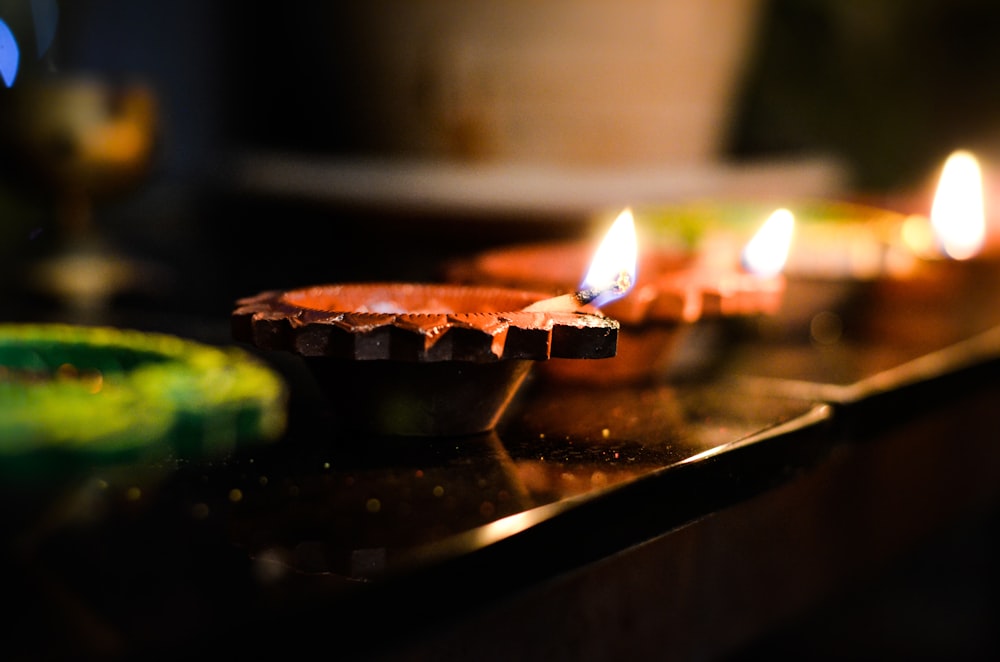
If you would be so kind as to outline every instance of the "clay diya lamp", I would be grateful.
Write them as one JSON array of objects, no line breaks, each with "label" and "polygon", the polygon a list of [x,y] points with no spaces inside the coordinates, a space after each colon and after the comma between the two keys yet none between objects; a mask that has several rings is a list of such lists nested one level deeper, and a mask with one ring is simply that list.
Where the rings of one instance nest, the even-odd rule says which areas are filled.
[{"label": "clay diya lamp", "polygon": [[[850,331],[869,291],[876,283],[889,278],[903,277],[912,272],[915,260],[903,241],[905,215],[883,207],[853,202],[816,199],[799,199],[786,202],[785,207],[793,214],[795,221],[794,236],[782,271],[785,283],[780,308],[773,313],[756,317],[752,330],[763,337],[826,344],[836,342]],[[641,209],[649,234],[661,240],[681,236],[711,260],[731,263],[748,236],[772,208],[766,201],[743,200],[721,200]]]},{"label": "clay diya lamp", "polygon": [[307,361],[343,425],[383,435],[428,436],[472,435],[493,430],[535,362],[611,358],[617,351],[619,323],[601,313],[598,307],[629,293],[634,281],[636,238],[631,211],[622,211],[593,255],[580,289],[560,296],[528,289],[470,285],[386,283],[329,285],[263,293],[240,301],[232,316],[234,337],[265,349],[294,351]]},{"label": "clay diya lamp", "polygon": [[233,337],[263,350],[287,351],[302,357],[325,394],[339,425],[377,435],[398,436],[443,436],[470,435],[493,430],[534,364],[556,359],[578,360],[605,359],[616,353],[619,323],[597,311],[563,310],[533,311],[524,309],[548,296],[543,292],[484,286],[388,282],[331,284],[281,291],[270,291],[240,300],[231,317]]},{"label": "clay diya lamp", "polygon": [[[956,151],[944,162],[933,195],[891,197],[889,203],[907,214],[902,234],[903,239],[914,258],[913,269],[900,277],[883,279],[869,294],[865,331],[872,337],[925,344],[930,348],[937,348],[986,329],[996,323],[997,318],[990,307],[982,306],[981,292],[995,291],[1000,285],[1000,217],[990,218],[986,205],[990,197],[977,159],[971,152]],[[951,301],[945,316],[941,303],[944,299]]]},{"label": "clay diya lamp", "polygon": [[[743,337],[749,332],[754,338],[830,345],[856,333],[871,293],[889,282],[910,282],[919,262],[905,240],[909,221],[906,215],[885,206],[819,199],[795,199],[784,205],[794,216],[794,232],[778,281],[733,266],[743,264],[743,251],[774,206],[765,200],[737,200],[719,200],[642,207],[635,209],[645,234],[645,246],[661,255],[669,250],[694,255],[691,268],[707,288],[705,305],[695,323],[684,326],[686,340],[697,339],[696,349],[707,345],[702,339],[710,329],[733,328]],[[711,294],[713,278],[721,284],[717,289],[728,293],[721,312],[712,304],[718,295]],[[684,357],[693,353],[690,346],[673,356]]]},{"label": "clay diya lamp", "polygon": [[[648,288],[649,276],[658,272],[679,273],[691,266],[693,256],[680,253],[658,254],[640,253],[637,271],[641,280],[631,295],[603,307],[603,312],[620,323],[619,340],[616,356],[596,366],[575,366],[562,361],[551,361],[538,371],[541,375],[574,381],[617,383],[636,380],[660,371],[669,360],[674,346],[680,335],[679,327],[685,315],[691,314],[686,287],[672,287],[666,297]],[[589,242],[572,242],[521,244],[487,251],[471,259],[457,261],[448,266],[445,275],[448,280],[455,282],[541,289],[556,295],[574,291],[593,248]]]},{"label": "clay diya lamp", "polygon": [[[780,307],[786,282],[780,273],[764,275],[752,272],[741,266],[738,257],[729,262],[721,263],[671,242],[643,241],[639,250],[635,285],[628,294],[601,307],[601,311],[621,324],[616,357],[598,365],[554,360],[540,367],[540,373],[549,378],[581,384],[619,384],[661,380],[667,376],[702,368],[711,361],[712,347],[702,347],[694,330],[707,331],[711,323],[720,319],[773,313]],[[480,283],[541,289],[555,293],[572,291],[589,253],[587,242],[578,241],[525,244],[498,248],[448,265],[444,276],[453,282]]]}]

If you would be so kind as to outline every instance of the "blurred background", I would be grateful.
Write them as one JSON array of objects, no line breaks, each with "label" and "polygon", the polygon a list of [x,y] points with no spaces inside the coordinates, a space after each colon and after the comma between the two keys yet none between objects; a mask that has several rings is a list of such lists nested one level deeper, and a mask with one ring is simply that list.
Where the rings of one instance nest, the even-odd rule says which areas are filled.
[{"label": "blurred background", "polygon": [[[120,0],[0,0],[0,318],[106,320],[118,313],[198,317],[226,328],[234,299],[264,290],[343,280],[432,278],[442,260],[508,241],[577,236],[597,211],[614,205],[726,196],[817,196],[870,198],[924,190],[949,152],[960,147],[976,150],[988,165],[1000,146],[1000,4],[986,0],[633,0],[623,4],[588,0],[373,0],[341,3],[177,0],[145,4]],[[905,566],[885,584],[761,644],[763,652],[818,650],[847,631],[864,635],[876,620],[907,645],[974,646],[981,632],[969,618],[950,619],[967,627],[941,633],[942,613],[980,616],[986,588],[975,580],[995,542],[979,529]]]},{"label": "blurred background", "polygon": [[[100,304],[102,286],[134,305],[153,294],[184,293],[159,303],[225,312],[233,298],[267,288],[343,279],[426,278],[439,258],[504,241],[579,233],[579,220],[606,204],[726,184],[711,168],[722,152],[734,91],[756,25],[758,0],[726,0],[702,9],[697,3],[638,2],[614,12],[600,2],[529,2],[381,1],[366,3],[172,2],[141,6],[117,1],[2,0],[2,16],[10,29],[2,104],[7,111],[5,205],[9,277],[2,281],[22,289],[26,272],[42,283],[35,294]],[[78,258],[83,236],[98,236],[132,259],[133,270],[109,269],[103,283],[93,283],[93,262],[84,262],[88,291],[74,274],[25,271],[53,252]],[[710,166],[690,184],[665,167]],[[19,65],[10,65],[10,55],[20,48]]]},{"label": "blurred background", "polygon": [[[122,0],[0,0],[4,163],[0,183],[0,225],[4,289],[11,302],[107,304],[102,287],[133,305],[171,306],[225,315],[233,298],[268,288],[331,280],[430,276],[434,259],[504,242],[580,233],[578,221],[607,206],[729,195],[870,195],[925,187],[952,149],[973,148],[988,160],[996,147],[998,92],[991,75],[1000,60],[1000,8],[984,0],[837,2],[830,0],[718,0],[711,2],[636,0],[621,8],[592,0],[484,2],[378,0],[362,3],[175,1],[139,5]],[[84,283],[66,260],[52,264],[46,257],[84,257]],[[113,254],[123,258],[99,273],[87,259]]]}]

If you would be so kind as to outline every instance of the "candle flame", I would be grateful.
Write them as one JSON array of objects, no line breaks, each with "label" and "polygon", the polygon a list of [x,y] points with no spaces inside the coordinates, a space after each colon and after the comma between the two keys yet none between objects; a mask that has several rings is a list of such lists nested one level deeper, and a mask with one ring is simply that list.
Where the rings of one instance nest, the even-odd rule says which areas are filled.
[{"label": "candle flame", "polygon": [[931,222],[937,240],[945,254],[954,259],[961,260],[971,258],[979,252],[985,240],[985,218],[982,179],[978,161],[971,153],[959,150],[951,154],[944,165],[931,209]]},{"label": "candle flame", "polygon": [[581,287],[585,290],[595,293],[592,304],[596,306],[600,306],[622,297],[630,291],[635,281],[638,248],[633,215],[630,208],[625,208],[617,217],[595,253]]},{"label": "candle flame", "polygon": [[769,277],[778,275],[783,269],[788,256],[794,229],[794,216],[788,209],[779,209],[774,211],[743,249],[742,256],[743,265],[749,271],[760,276]]}]

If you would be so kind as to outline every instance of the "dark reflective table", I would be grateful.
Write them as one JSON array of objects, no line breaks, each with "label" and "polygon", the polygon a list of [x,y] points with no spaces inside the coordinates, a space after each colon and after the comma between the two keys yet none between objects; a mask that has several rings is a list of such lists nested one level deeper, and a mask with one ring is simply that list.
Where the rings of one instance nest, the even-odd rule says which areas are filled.
[{"label": "dark reflective table", "polygon": [[[474,437],[417,439],[373,438],[342,431],[309,376],[291,355],[261,355],[287,378],[292,393],[288,433],[276,443],[240,447],[225,457],[181,459],[150,465],[80,466],[45,479],[4,485],[5,594],[15,607],[3,645],[8,660],[47,657],[154,657],[211,647],[231,655],[268,652],[299,654],[321,645],[342,658],[583,659],[660,651],[697,659],[722,654],[818,599],[861,567],[886,558],[941,522],[997,497],[1000,458],[982,421],[996,401],[1000,371],[1000,317],[987,302],[995,289],[980,287],[953,293],[904,293],[927,307],[917,310],[873,288],[844,315],[844,335],[836,344],[817,344],[803,331],[770,319],[766,327],[736,328],[720,348],[718,365],[698,378],[610,388],[582,387],[531,378],[494,432]],[[124,317],[110,322],[223,343],[225,323]],[[980,285],[997,277],[990,265],[973,267]],[[941,444],[944,434],[961,434],[961,452]],[[903,498],[919,488],[927,500]]]}]

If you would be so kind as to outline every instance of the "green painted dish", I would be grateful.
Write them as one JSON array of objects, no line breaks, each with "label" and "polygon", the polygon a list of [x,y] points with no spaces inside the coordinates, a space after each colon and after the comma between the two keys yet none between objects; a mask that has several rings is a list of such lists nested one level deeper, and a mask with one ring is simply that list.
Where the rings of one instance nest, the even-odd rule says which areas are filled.
[{"label": "green painted dish", "polygon": [[281,376],[241,349],[213,347],[169,335],[110,328],[53,324],[0,324],[0,464],[9,469],[27,463],[38,466],[67,459],[118,461],[142,457],[189,456],[230,452],[240,442],[276,440],[283,432],[286,424],[287,391]]},{"label": "green painted dish", "polygon": [[851,202],[815,199],[794,199],[782,202],[723,200],[657,205],[637,206],[633,211],[637,226],[648,246],[701,252],[706,259],[738,261],[740,250],[775,209],[783,207],[791,211],[795,219],[794,237],[784,272],[788,277],[827,280],[867,280],[904,274],[913,269],[915,258],[904,242],[906,215],[896,211]]}]

